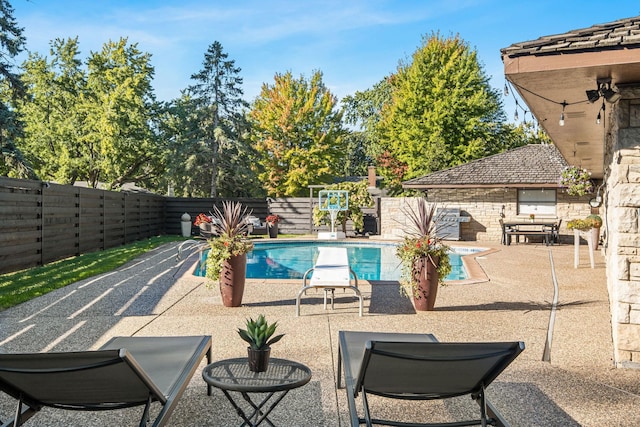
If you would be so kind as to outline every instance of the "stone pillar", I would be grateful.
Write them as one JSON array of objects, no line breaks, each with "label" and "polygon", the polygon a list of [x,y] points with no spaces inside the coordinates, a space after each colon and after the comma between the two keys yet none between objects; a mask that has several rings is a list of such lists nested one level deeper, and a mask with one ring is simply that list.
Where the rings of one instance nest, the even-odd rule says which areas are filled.
[{"label": "stone pillar", "polygon": [[606,149],[608,169],[606,173],[606,238],[607,282],[611,305],[614,360],[617,367],[625,367],[640,368],[640,172],[640,119],[640,104],[634,104],[629,98],[638,99],[640,94],[637,89],[624,93],[623,98],[614,107]]}]

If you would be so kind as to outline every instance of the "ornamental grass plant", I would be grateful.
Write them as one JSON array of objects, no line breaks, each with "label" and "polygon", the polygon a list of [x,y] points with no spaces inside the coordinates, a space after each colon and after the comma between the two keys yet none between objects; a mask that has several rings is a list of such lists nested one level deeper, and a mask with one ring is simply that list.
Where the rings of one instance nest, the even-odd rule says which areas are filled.
[{"label": "ornamental grass plant", "polygon": [[213,233],[216,237],[209,239],[210,252],[207,258],[206,274],[207,278],[216,281],[220,278],[220,274],[224,267],[226,261],[232,257],[245,254],[251,251],[254,246],[252,242],[246,238],[248,229],[248,225],[245,219],[250,213],[247,208],[238,202],[224,201],[222,204],[222,210],[214,206],[212,228]]}]

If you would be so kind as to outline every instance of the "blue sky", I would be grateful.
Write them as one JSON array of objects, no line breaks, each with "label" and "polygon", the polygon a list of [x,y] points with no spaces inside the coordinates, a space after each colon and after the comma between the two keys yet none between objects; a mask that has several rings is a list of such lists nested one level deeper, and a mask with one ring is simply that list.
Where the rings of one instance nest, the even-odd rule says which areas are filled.
[{"label": "blue sky", "polygon": [[[421,43],[422,37],[436,31],[446,36],[458,34],[475,49],[494,87],[502,89],[504,81],[500,49],[515,43],[624,18],[640,15],[640,3],[628,0],[593,1],[589,0],[539,1],[472,0],[249,0],[184,0],[180,1],[142,0],[93,1],[89,0],[11,0],[18,24],[25,29],[28,50],[48,56],[50,40],[78,36],[83,60],[92,51],[98,51],[106,41],[126,37],[141,50],[152,54],[151,63],[155,67],[154,88],[157,99],[166,101],[179,97],[180,91],[191,84],[190,76],[201,69],[205,51],[212,42],[219,41],[228,55],[242,70],[244,97],[250,102],[257,96],[263,83],[272,83],[274,74],[288,71],[308,77],[317,69],[323,72],[325,85],[339,98],[369,88],[396,69],[399,61],[408,58]],[[513,116],[513,101],[505,98],[505,110],[509,119]]]}]

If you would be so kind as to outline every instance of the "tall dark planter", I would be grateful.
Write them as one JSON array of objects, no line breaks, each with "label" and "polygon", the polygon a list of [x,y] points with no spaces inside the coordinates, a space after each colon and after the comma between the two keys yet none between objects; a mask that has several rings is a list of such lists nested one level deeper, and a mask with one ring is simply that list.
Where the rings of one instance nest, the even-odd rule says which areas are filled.
[{"label": "tall dark planter", "polygon": [[277,238],[278,232],[278,223],[274,223],[270,225],[268,225],[269,238]]},{"label": "tall dark planter", "polygon": [[241,306],[245,283],[246,277],[246,254],[236,256],[232,257],[226,261],[220,275],[219,284],[220,282],[220,289],[223,305],[226,307],[237,307]]},{"label": "tall dark planter", "polygon": [[437,268],[439,261],[438,257],[423,257],[416,260],[413,267],[413,278],[418,287],[414,291],[414,306],[417,311],[430,311],[434,309],[437,294],[439,279]]}]

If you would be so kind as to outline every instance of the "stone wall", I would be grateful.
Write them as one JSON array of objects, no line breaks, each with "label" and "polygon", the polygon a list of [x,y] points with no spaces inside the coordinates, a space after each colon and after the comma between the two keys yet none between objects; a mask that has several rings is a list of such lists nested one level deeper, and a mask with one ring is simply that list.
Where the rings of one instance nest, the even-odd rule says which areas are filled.
[{"label": "stone wall", "polygon": [[[476,188],[474,189],[435,189],[429,190],[427,198],[430,202],[434,202],[443,207],[450,208],[459,208],[462,215],[470,217],[470,221],[461,223],[461,239],[467,241],[475,241],[501,243],[501,227],[498,219],[512,220],[517,218],[517,188]],[[588,204],[589,196],[569,196],[561,190],[557,190],[557,213],[555,218],[562,219],[560,233],[562,241],[566,243],[573,243],[573,233],[566,229],[566,222],[571,219],[584,218],[592,212]],[[404,198],[382,198],[381,203],[381,237],[389,239],[401,237],[408,225],[404,214],[404,206],[412,199]],[[524,216],[519,219],[528,218]]]},{"label": "stone wall", "polygon": [[640,118],[640,90],[629,89],[624,92],[624,98],[614,105],[612,125],[607,134],[606,147],[607,159],[605,204],[608,215],[605,223],[610,235],[606,245],[607,279],[612,315],[612,329],[616,366],[640,368]]}]

